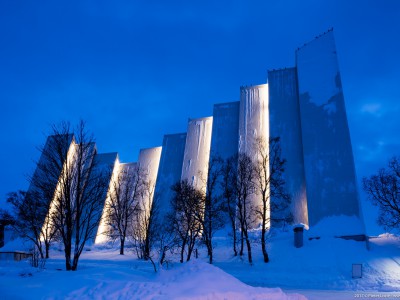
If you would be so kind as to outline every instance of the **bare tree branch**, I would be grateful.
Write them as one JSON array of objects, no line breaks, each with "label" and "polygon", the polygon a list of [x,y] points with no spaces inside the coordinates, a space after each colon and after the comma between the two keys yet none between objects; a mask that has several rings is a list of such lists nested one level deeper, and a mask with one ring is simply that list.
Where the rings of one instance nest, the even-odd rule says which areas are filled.
[{"label": "bare tree branch", "polygon": [[256,215],[262,220],[261,231],[261,241],[262,251],[265,264],[270,261],[266,246],[267,228],[271,226],[271,210],[275,213],[281,212],[288,214],[287,209],[290,204],[290,197],[284,190],[285,183],[283,176],[285,160],[281,158],[280,138],[270,138],[269,142],[262,138],[258,138],[255,143],[257,153],[254,166],[255,182],[257,193],[261,198],[261,204],[253,208]]},{"label": "bare tree branch", "polygon": [[387,168],[380,169],[377,174],[363,178],[363,187],[373,205],[378,206],[379,208],[378,224],[382,225],[387,230],[399,230],[400,222],[400,161],[398,157],[393,157],[389,162]]}]

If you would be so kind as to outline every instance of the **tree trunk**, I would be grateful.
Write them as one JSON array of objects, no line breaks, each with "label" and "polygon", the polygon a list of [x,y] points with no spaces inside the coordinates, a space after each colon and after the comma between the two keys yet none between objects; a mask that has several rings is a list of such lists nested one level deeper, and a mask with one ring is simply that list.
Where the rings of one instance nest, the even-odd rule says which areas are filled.
[{"label": "tree trunk", "polygon": [[180,256],[180,262],[183,263],[184,252],[186,243],[185,241],[184,243],[182,243],[181,251]]},{"label": "tree trunk", "polygon": [[269,256],[267,252],[266,245],[266,241],[265,237],[266,233],[265,227],[263,227],[262,230],[261,243],[262,247],[262,251],[264,259],[264,262],[267,263],[269,262]]},{"label": "tree trunk", "polygon": [[213,252],[212,241],[210,238],[207,242],[207,247],[209,259],[209,263],[212,264],[213,262]]},{"label": "tree trunk", "polygon": [[237,256],[238,253],[237,252],[236,246],[237,242],[236,230],[234,230],[233,235],[233,244],[234,256]]},{"label": "tree trunk", "polygon": [[194,238],[191,238],[189,243],[188,245],[188,249],[187,260],[188,262],[191,258],[191,255],[193,251],[194,247],[194,240],[191,240]]},{"label": "tree trunk", "polygon": [[44,259],[45,256],[44,256],[42,247],[36,246],[34,246],[38,249],[41,259]]},{"label": "tree trunk", "polygon": [[211,256],[212,254],[212,250],[211,241],[209,240],[207,240],[206,243],[207,248],[208,256]]},{"label": "tree trunk", "polygon": [[236,242],[237,242],[235,223],[234,219],[233,221],[232,219],[231,222],[233,233],[233,246],[234,256],[237,256]]},{"label": "tree trunk", "polygon": [[66,270],[69,271],[70,271],[72,267],[71,264],[71,245],[67,245],[69,244],[65,245],[65,250],[66,266]]},{"label": "tree trunk", "polygon": [[144,248],[144,260],[148,260],[150,256],[150,243],[149,239],[148,234],[146,236]]},{"label": "tree trunk", "polygon": [[120,255],[124,255],[124,246],[125,240],[126,239],[122,238],[120,240]]},{"label": "tree trunk", "polygon": [[76,254],[74,255],[73,264],[71,268],[72,271],[76,271],[78,266],[79,256],[80,255]]},{"label": "tree trunk", "polygon": [[248,236],[247,232],[245,232],[246,244],[247,245],[248,257],[249,262],[252,266],[252,257],[251,246]]},{"label": "tree trunk", "polygon": [[252,265],[252,255],[250,242],[247,238],[246,241],[246,242],[248,253],[248,259],[250,264]]},{"label": "tree trunk", "polygon": [[243,229],[242,227],[241,234],[241,245],[240,252],[240,256],[243,256],[244,246],[244,238],[243,233]]},{"label": "tree trunk", "polygon": [[161,266],[164,262],[166,255],[167,247],[163,247],[162,252],[161,258],[160,260],[160,264]]},{"label": "tree trunk", "polygon": [[49,257],[49,253],[50,243],[46,243],[45,241],[45,247],[46,259],[50,258]]},{"label": "tree trunk", "polygon": [[[212,222],[211,213],[209,213],[210,215],[208,225],[209,226],[208,229],[207,239],[208,247],[208,254],[211,259],[210,262],[211,265],[212,263]],[[209,205],[210,207],[210,204]]]}]

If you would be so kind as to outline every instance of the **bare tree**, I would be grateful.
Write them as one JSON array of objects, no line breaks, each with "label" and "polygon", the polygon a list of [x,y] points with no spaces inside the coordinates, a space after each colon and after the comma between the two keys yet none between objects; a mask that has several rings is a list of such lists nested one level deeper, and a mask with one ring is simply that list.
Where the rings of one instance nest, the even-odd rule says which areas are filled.
[{"label": "bare tree", "polygon": [[66,262],[66,270],[77,270],[79,258],[84,248],[86,241],[93,238],[100,219],[108,184],[107,176],[105,176],[105,171],[98,163],[96,159],[96,150],[93,137],[86,132],[85,124],[82,120],[77,127],[73,136],[70,132],[70,124],[64,123],[59,126],[53,126],[53,135],[55,138],[55,150],[42,152],[48,162],[47,166],[47,170],[53,170],[59,161],[63,162],[61,171],[53,199],[51,203],[47,217],[51,220],[50,223],[57,231],[63,243]]},{"label": "bare tree", "polygon": [[167,254],[168,252],[173,253],[178,243],[178,239],[177,239],[174,231],[169,230],[161,224],[157,223],[158,224],[153,226],[158,229],[155,236],[157,239],[154,244],[149,256],[148,257],[153,266],[154,271],[156,272],[166,264],[168,265],[168,261]]},{"label": "bare tree", "polygon": [[[0,208],[0,248],[4,246],[4,242],[3,237],[4,239],[3,233],[5,226],[10,226],[14,225],[15,221],[15,218],[9,210],[7,209]],[[19,191],[15,193],[21,193],[19,192],[26,193],[23,191]],[[11,194],[10,192],[9,195]]]},{"label": "bare tree", "polygon": [[133,225],[133,220],[139,209],[139,202],[143,194],[145,186],[143,179],[143,171],[136,165],[127,164],[125,165],[121,165],[121,169],[116,178],[113,178],[110,190],[108,196],[109,201],[106,202],[107,219],[106,223],[108,227],[106,234],[112,239],[119,239],[120,243],[120,254],[123,256],[126,239],[130,233],[129,231]]},{"label": "bare tree", "polygon": [[157,237],[157,230],[159,230],[158,221],[157,214],[158,216],[158,197],[153,197],[154,195],[155,184],[151,182],[147,181],[143,181],[143,192],[140,198],[139,209],[135,214],[134,218],[135,220],[132,225],[133,231],[133,237],[138,258],[142,259],[147,260],[151,259],[151,251],[155,241]]},{"label": "bare tree", "polygon": [[201,233],[202,227],[196,216],[203,213],[201,203],[203,200],[204,196],[202,192],[196,189],[185,180],[182,180],[171,187],[175,194],[171,202],[173,209],[169,217],[170,221],[179,241],[180,253],[180,262],[182,263],[184,259],[184,254],[187,246],[187,253],[186,260],[189,261],[190,259],[196,242]]},{"label": "bare tree", "polygon": [[[11,215],[7,212],[2,212],[1,217],[3,219],[8,219],[13,229],[23,238],[25,238],[32,242],[36,249],[35,253],[39,254],[41,258],[49,258],[49,251],[50,243],[54,236],[54,231],[49,231],[45,231],[46,227],[43,223],[47,213],[48,207],[47,203],[41,198],[34,197],[30,194],[23,191],[16,192],[8,193],[7,202],[12,205],[13,212]],[[52,234],[43,239],[44,235],[47,232]]]},{"label": "bare tree", "polygon": [[[38,148],[41,153],[40,159],[36,164],[36,169],[32,176],[28,178],[30,185],[28,191],[22,195],[22,192],[10,194],[8,201],[13,205],[16,218],[15,227],[16,231],[21,235],[33,241],[42,258],[45,251],[45,257],[49,258],[49,251],[51,243],[56,237],[57,232],[55,227],[52,224],[52,220],[48,215],[49,207],[55,196],[58,183],[73,137],[69,132],[69,126],[66,122],[61,124],[63,133],[51,135],[47,138],[46,143]],[[43,250],[42,244],[44,244],[44,252]]]},{"label": "bare tree", "polygon": [[[166,256],[168,251],[173,252],[177,242],[175,233],[169,223],[165,220],[161,220],[160,207],[160,200],[159,195],[154,195],[151,201],[147,202],[148,208],[146,215],[145,222],[141,224],[146,232],[146,236],[143,242],[143,258],[150,261],[152,264],[155,272],[157,272],[167,260]],[[154,185],[150,185],[152,192],[154,189]],[[150,198],[152,193],[149,193]]]},{"label": "bare tree", "polygon": [[159,208],[158,201],[158,197],[154,197],[155,184],[151,182],[147,182],[146,187],[146,191],[145,195],[147,199],[143,205],[145,207],[143,217],[143,225],[145,234],[144,245],[144,259],[146,260],[150,259],[151,251],[155,242],[158,233],[159,227],[157,223],[158,218],[157,217]]},{"label": "bare tree", "polygon": [[240,256],[243,256],[244,244],[244,240],[246,243],[249,263],[252,264],[252,252],[249,234],[248,230],[251,223],[252,217],[252,210],[253,212],[252,204],[250,201],[250,195],[255,194],[255,189],[254,178],[255,174],[254,169],[254,165],[251,158],[247,154],[241,153],[238,157],[238,161],[237,174],[235,184],[235,192],[237,199],[237,217],[239,222],[241,233],[241,241]]},{"label": "bare tree", "polygon": [[179,241],[177,237],[176,232],[172,230],[168,230],[171,228],[158,224],[160,225],[160,229],[157,236],[158,238],[158,251],[157,249],[159,260],[158,258],[159,266],[163,266],[166,261],[168,263],[167,257],[167,253],[169,252],[173,253]]},{"label": "bare tree", "polygon": [[387,231],[393,229],[398,230],[400,225],[400,157],[393,157],[389,162],[387,168],[380,169],[377,174],[363,178],[363,187],[367,194],[369,199],[374,205],[379,207],[378,224],[384,226]]},{"label": "bare tree", "polygon": [[261,205],[256,205],[254,208],[255,216],[262,220],[261,231],[261,241],[262,251],[265,263],[269,263],[269,257],[266,245],[266,236],[267,228],[271,226],[271,209],[275,212],[281,212],[287,209],[290,204],[290,197],[284,190],[285,182],[283,178],[284,166],[286,162],[281,156],[280,138],[270,138],[269,143],[268,144],[264,138],[258,138],[255,143],[257,151],[254,167],[254,171],[255,185],[257,190],[257,194],[261,196]]},{"label": "bare tree", "polygon": [[206,246],[210,264],[213,264],[213,237],[216,231],[222,228],[224,224],[223,215],[223,203],[221,195],[217,195],[217,190],[222,171],[222,166],[223,160],[217,156],[212,156],[208,165],[207,177],[205,178],[201,173],[200,176],[205,183],[206,187],[205,197],[201,198],[199,210],[194,211],[196,219],[201,225],[202,229],[202,240]]},{"label": "bare tree", "polygon": [[232,231],[233,243],[233,248],[234,256],[237,256],[237,228],[236,224],[237,216],[236,212],[237,212],[236,196],[235,191],[237,172],[237,163],[238,157],[235,155],[225,160],[221,171],[222,175],[221,185],[224,210],[227,214]]},{"label": "bare tree", "polygon": [[14,225],[14,229],[23,237],[32,241],[41,257],[49,257],[50,244],[56,236],[56,231],[48,214],[49,207],[55,196],[56,187],[64,165],[72,138],[68,131],[69,126],[65,123],[61,125],[64,128],[65,134],[60,134],[50,135],[47,139],[45,144],[38,148],[42,155],[36,165],[36,169],[32,176],[28,178],[30,185],[27,193],[21,191],[9,194],[7,201],[13,206],[15,220]]},{"label": "bare tree", "polygon": [[180,239],[178,238],[177,233],[175,229],[175,216],[172,212],[168,213],[161,211],[160,194],[155,194],[152,202],[151,213],[150,232],[152,243],[152,249],[149,258],[153,265],[155,272],[164,265],[169,263],[167,256],[168,253],[174,253],[174,252],[180,243]]}]

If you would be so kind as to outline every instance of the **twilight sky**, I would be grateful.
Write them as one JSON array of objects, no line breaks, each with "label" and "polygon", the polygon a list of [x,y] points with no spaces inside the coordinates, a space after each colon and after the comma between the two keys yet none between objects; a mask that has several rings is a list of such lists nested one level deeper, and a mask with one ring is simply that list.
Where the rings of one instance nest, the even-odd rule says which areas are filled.
[{"label": "twilight sky", "polygon": [[36,147],[44,143],[51,124],[66,120],[75,124],[80,118],[86,120],[89,130],[94,132],[99,152],[118,151],[123,162],[135,161],[141,148],[161,145],[164,133],[186,132],[187,118],[210,116],[214,103],[239,101],[239,86],[265,83],[268,69],[294,66],[294,49],[333,26],[334,30],[358,178],[373,173],[393,155],[400,155],[400,2],[395,0],[269,1],[265,0],[243,1],[236,0],[206,1],[61,1],[2,0],[0,4],[0,119],[2,131],[2,146],[0,150],[0,204],[8,192],[27,188],[26,175],[30,174],[39,155]]}]

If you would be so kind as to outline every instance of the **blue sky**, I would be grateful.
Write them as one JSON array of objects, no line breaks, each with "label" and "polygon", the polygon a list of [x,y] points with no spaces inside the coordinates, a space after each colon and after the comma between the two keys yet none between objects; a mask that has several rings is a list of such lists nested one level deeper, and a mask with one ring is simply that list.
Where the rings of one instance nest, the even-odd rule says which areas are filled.
[{"label": "blue sky", "polygon": [[2,146],[0,150],[0,200],[7,192],[27,188],[26,176],[32,172],[39,153],[36,148],[44,142],[50,125],[65,119],[75,124],[79,119],[87,120],[88,128],[95,134],[99,152],[118,151],[123,162],[135,161],[140,148],[159,146],[165,133],[185,132],[188,117],[211,116],[213,103],[238,101],[240,85],[266,83],[267,69],[294,66],[294,50],[330,27],[334,29],[358,177],[373,173],[393,155],[400,155],[400,87],[400,1],[308,1],[111,1],[4,1],[0,2],[0,119],[2,131]]}]

